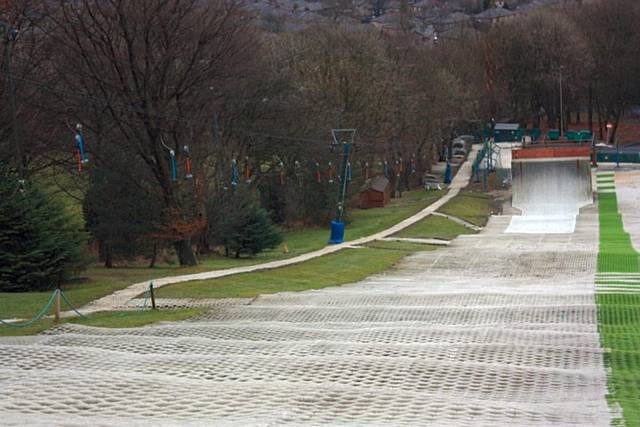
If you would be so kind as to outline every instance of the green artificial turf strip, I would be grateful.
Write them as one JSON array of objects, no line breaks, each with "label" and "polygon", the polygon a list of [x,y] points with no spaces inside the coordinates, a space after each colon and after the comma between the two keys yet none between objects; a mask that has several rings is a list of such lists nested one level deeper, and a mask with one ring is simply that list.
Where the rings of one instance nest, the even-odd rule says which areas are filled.
[{"label": "green artificial turf strip", "polygon": [[640,271],[640,266],[638,263],[638,255],[633,247],[629,234],[624,230],[622,218],[617,209],[617,199],[615,193],[601,193],[598,200],[599,210],[600,242],[600,250],[598,256],[598,272],[636,272]]},{"label": "green artificial turf strip", "polygon": [[606,367],[610,368],[609,383],[609,400],[618,403],[622,409],[625,426],[640,426],[640,295],[620,294],[605,294],[599,293],[597,297],[599,320],[599,330],[603,347],[610,350],[604,355]]},{"label": "green artificial turf strip", "polygon": [[391,267],[410,252],[399,250],[383,250],[367,248],[345,250],[298,264],[277,269],[236,275],[212,280],[196,281],[166,286],[156,290],[156,295],[160,298],[252,298],[262,294],[268,294],[287,291],[301,291],[345,284],[359,281],[371,275],[385,270]]},{"label": "green artificial turf strip", "polygon": [[[609,383],[609,400],[621,405],[623,420],[616,420],[618,424],[623,423],[627,426],[640,426],[640,294],[615,294],[599,293],[596,297],[598,309],[599,330],[603,347],[610,350],[604,355],[606,365],[610,368]],[[600,248],[597,267],[599,273],[617,272],[626,273],[640,272],[637,253],[633,247],[628,233],[624,230],[622,218],[618,211],[616,193],[599,193]],[[601,285],[612,284],[630,284],[600,277],[597,282]]]},{"label": "green artificial turf strip", "polygon": [[443,217],[431,215],[411,226],[397,233],[394,237],[409,238],[433,238],[445,240],[451,240],[462,234],[474,234],[474,231],[459,224],[449,219]]},{"label": "green artificial turf strip", "polygon": [[438,211],[467,221],[478,226],[485,226],[491,213],[492,198],[486,193],[462,192],[444,205]]}]

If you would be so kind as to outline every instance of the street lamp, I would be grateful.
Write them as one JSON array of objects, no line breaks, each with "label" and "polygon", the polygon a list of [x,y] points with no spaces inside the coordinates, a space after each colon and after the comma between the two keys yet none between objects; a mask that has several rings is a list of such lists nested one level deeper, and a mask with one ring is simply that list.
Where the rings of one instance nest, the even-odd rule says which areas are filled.
[{"label": "street lamp", "polygon": [[[606,141],[608,145],[610,140],[611,134],[611,130],[613,126],[609,121],[606,125],[607,131],[607,139]],[[620,154],[619,151],[619,143],[616,139],[616,167],[619,167],[620,162],[619,161]]]},{"label": "street lamp", "polygon": [[607,123],[606,126],[607,131],[606,144],[609,144],[610,140],[610,133],[613,126],[611,123]]},{"label": "street lamp", "polygon": [[18,35],[18,31],[6,22],[0,20],[0,33],[3,37],[5,58],[5,71],[7,79],[7,84],[9,91],[9,99],[12,117],[13,136],[20,178],[24,178],[24,161],[22,153],[22,148],[19,141],[18,130],[17,110],[16,103],[16,92],[15,83],[13,79],[11,68],[11,53],[12,43],[16,41]]}]

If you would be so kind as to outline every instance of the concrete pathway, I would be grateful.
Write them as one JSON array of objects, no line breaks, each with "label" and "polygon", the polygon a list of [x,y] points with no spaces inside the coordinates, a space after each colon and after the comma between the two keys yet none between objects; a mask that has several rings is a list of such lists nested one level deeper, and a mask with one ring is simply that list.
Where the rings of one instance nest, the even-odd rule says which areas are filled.
[{"label": "concrete pathway", "polygon": [[[472,161],[467,161],[460,168],[453,180],[446,195],[416,214],[387,229],[369,236],[349,241],[342,244],[327,246],[319,250],[300,255],[292,258],[254,265],[200,273],[168,277],[136,283],[124,289],[94,301],[80,308],[81,313],[89,313],[101,311],[110,311],[127,305],[128,301],[148,290],[150,282],[153,282],[155,288],[159,288],[167,285],[191,281],[214,279],[242,273],[246,273],[278,268],[299,263],[337,252],[343,249],[363,245],[370,242],[388,237],[412,225],[437,211],[441,207],[457,195],[462,189],[468,185],[471,175]],[[468,159],[474,159],[481,147],[475,145]],[[73,312],[69,312],[64,314],[71,317]]]},{"label": "concrete pathway", "polygon": [[446,240],[430,238],[408,238],[390,237],[379,239],[382,241],[403,242],[429,245],[444,246],[450,245],[450,241]]},{"label": "concrete pathway", "polygon": [[446,218],[460,225],[478,232],[482,230],[482,227],[478,226],[463,219],[450,215],[439,212],[434,212],[433,215],[441,217]]}]

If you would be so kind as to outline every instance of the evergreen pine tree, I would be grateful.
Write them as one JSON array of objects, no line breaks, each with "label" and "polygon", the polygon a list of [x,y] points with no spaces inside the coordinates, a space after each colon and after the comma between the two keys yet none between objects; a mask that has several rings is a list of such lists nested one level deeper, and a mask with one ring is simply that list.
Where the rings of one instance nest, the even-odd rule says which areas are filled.
[{"label": "evergreen pine tree", "polygon": [[273,248],[282,242],[282,237],[278,230],[272,223],[266,210],[262,208],[248,190],[238,189],[224,193],[212,208],[216,210],[212,212],[213,226],[210,231],[210,240],[225,247],[226,254],[238,257],[242,254],[255,255],[267,249]]},{"label": "evergreen pine tree", "polygon": [[66,279],[81,266],[86,239],[85,234],[75,220],[61,203],[48,195],[34,183],[19,181],[16,175],[0,164],[0,292],[43,291],[53,289],[61,281]]}]

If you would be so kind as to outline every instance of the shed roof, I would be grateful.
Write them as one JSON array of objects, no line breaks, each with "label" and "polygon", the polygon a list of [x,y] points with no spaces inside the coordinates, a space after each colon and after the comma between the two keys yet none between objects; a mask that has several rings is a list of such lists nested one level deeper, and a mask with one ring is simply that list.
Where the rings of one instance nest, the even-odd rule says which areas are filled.
[{"label": "shed roof", "polygon": [[386,177],[382,176],[377,176],[371,179],[366,182],[362,188],[362,191],[373,190],[379,192],[384,192],[388,185],[389,185],[389,181]]},{"label": "shed roof", "polygon": [[509,123],[497,123],[494,129],[497,130],[513,131],[517,131],[520,127],[520,125],[519,124]]},{"label": "shed roof", "polygon": [[506,9],[499,7],[488,9],[474,16],[478,19],[496,19],[504,17],[510,16],[514,13]]}]

